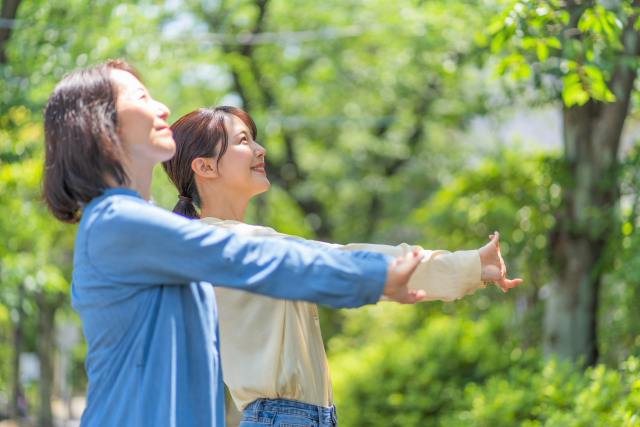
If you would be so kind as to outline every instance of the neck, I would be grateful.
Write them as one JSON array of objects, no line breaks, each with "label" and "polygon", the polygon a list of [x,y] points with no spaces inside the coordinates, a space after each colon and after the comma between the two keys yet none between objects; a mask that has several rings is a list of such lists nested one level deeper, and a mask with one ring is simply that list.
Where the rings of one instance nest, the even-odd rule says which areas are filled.
[{"label": "neck", "polygon": [[130,163],[125,163],[125,171],[129,180],[128,188],[135,191],[145,200],[149,200],[151,196],[151,186],[154,164],[149,165],[143,164],[137,164],[134,169]]},{"label": "neck", "polygon": [[243,222],[250,199],[250,197],[242,197],[230,190],[225,188],[213,188],[217,186],[204,184],[198,187],[201,198],[201,217],[212,217],[224,220],[231,220]]}]

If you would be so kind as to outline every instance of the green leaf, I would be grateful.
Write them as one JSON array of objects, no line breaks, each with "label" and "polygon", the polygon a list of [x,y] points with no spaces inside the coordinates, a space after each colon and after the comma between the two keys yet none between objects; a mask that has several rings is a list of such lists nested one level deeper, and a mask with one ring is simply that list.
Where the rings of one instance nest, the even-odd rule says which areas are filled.
[{"label": "green leaf", "polygon": [[581,84],[580,77],[575,73],[573,73],[568,75],[563,78],[563,84],[562,97],[564,102],[567,107],[571,106],[575,104],[583,105],[586,101],[582,102],[585,96],[588,102],[589,97],[588,93],[584,89]]},{"label": "green leaf", "polygon": [[603,76],[601,70],[594,66],[590,65],[586,65],[582,67],[582,68],[590,79],[596,80],[603,81]]},{"label": "green leaf", "polygon": [[550,38],[546,38],[545,41],[548,47],[552,48],[561,49],[562,47],[561,43],[557,38],[553,37],[548,37]]},{"label": "green leaf", "polygon": [[605,33],[608,37],[609,39],[613,39],[615,36],[614,28],[612,27],[608,21],[607,17],[602,17],[604,18],[601,18],[599,22],[600,22]]},{"label": "green leaf", "polygon": [[536,52],[539,60],[541,61],[545,61],[548,57],[549,52],[547,46],[543,41],[539,40],[536,46]]},{"label": "green leaf", "polygon": [[568,74],[563,78],[564,87],[565,86],[570,86],[576,84],[581,84],[580,76],[575,72],[572,73]]},{"label": "green leaf", "polygon": [[491,41],[491,50],[494,54],[495,53],[499,52],[504,44],[505,40],[505,36],[504,32],[500,32],[496,34],[495,34]]},{"label": "green leaf", "polygon": [[497,18],[499,19],[495,19],[489,26],[488,25],[487,32],[489,35],[493,35],[497,33],[503,29],[504,27],[504,19],[500,18]]},{"label": "green leaf", "polygon": [[574,98],[575,99],[575,103],[581,106],[585,104],[589,101],[590,97],[590,96],[586,91],[582,90],[582,91],[576,94]]},{"label": "green leaf", "polygon": [[532,73],[531,72],[531,67],[530,65],[523,62],[524,63],[519,63],[515,70],[514,71],[514,77],[521,79],[526,79],[530,77]]},{"label": "green leaf", "polygon": [[609,102],[615,102],[617,98],[616,97],[607,87],[605,94],[604,95],[604,101]]},{"label": "green leaf", "polygon": [[522,39],[522,47],[525,49],[531,49],[535,47],[539,42],[538,38],[532,37],[525,37],[523,38]]},{"label": "green leaf", "polygon": [[591,87],[594,98],[600,100],[604,100],[604,95],[607,90],[608,90],[603,80],[593,80],[591,83]]}]

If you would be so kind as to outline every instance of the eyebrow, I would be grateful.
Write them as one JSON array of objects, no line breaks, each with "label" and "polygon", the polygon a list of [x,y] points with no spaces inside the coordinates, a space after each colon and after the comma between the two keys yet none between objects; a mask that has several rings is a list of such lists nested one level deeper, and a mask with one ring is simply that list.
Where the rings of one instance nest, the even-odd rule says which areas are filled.
[{"label": "eyebrow", "polygon": [[143,91],[145,94],[146,92],[143,87],[137,87],[135,88],[128,88],[126,92],[124,93],[126,93],[133,96],[134,95],[138,92],[141,91]]}]

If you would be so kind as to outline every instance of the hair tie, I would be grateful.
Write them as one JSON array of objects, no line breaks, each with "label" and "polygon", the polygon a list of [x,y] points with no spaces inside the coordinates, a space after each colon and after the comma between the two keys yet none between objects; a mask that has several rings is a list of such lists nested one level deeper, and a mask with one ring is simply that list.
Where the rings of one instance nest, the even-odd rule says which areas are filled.
[{"label": "hair tie", "polygon": [[180,195],[178,197],[180,201],[182,201],[190,203],[192,202],[192,199],[189,197],[184,196]]}]

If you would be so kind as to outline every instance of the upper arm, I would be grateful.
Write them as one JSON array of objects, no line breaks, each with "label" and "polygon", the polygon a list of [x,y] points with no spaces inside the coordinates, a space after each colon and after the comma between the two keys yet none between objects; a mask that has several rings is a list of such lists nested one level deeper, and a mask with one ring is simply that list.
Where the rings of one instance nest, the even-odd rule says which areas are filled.
[{"label": "upper arm", "polygon": [[198,247],[208,245],[210,250],[217,249],[217,256],[211,256],[210,263],[224,264],[224,244],[233,233],[222,229],[215,229],[148,204],[125,200],[116,200],[104,209],[94,221],[88,233],[87,243],[87,252],[93,268],[100,274],[122,283],[151,284],[186,284],[203,279],[198,267]]}]

